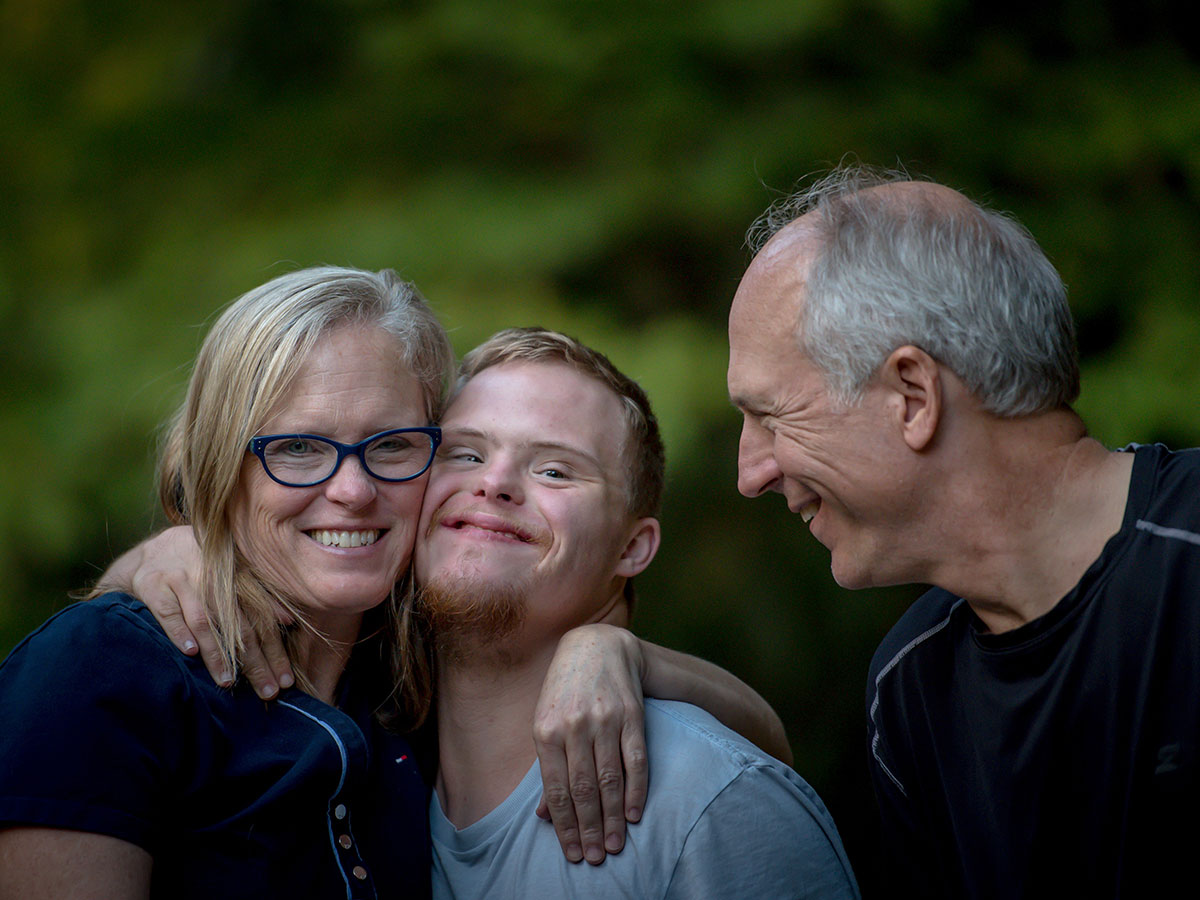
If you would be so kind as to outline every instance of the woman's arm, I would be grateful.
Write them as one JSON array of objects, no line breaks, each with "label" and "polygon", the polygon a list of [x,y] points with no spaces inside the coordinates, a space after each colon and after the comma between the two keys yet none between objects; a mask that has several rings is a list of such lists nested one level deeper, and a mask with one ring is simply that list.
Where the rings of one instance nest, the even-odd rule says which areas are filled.
[{"label": "woman's arm", "polygon": [[19,898],[23,900],[143,900],[150,897],[152,858],[142,847],[110,836],[85,832],[37,827],[16,827],[0,831],[0,899]]},{"label": "woman's arm", "polygon": [[[145,604],[174,645],[187,655],[199,653],[215,682],[226,685],[232,680],[223,655],[212,632],[198,589],[201,562],[200,551],[190,526],[175,526],[167,529],[141,543],[115,560],[97,582],[97,589],[109,588],[132,594]],[[295,680],[281,639],[277,633],[265,634],[261,643],[257,634],[243,622],[246,648],[239,662],[241,673],[262,699],[272,699],[282,687],[290,687]]]}]

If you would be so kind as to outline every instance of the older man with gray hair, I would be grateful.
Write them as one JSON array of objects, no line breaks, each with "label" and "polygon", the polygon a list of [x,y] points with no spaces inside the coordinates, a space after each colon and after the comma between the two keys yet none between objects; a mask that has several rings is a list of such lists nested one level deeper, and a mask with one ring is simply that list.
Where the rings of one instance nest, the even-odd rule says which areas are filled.
[{"label": "older man with gray hair", "polygon": [[934,585],[894,626],[872,661],[867,694],[870,766],[881,811],[891,892],[926,897],[1142,896],[1188,877],[1198,801],[1196,758],[1200,731],[1200,451],[1132,445],[1114,453],[1095,441],[1071,406],[1080,389],[1074,331],[1062,280],[1029,233],[1009,217],[982,208],[945,186],[858,168],[842,168],[770,209],[750,231],[755,256],[736,293],[730,316],[729,394],[745,417],[739,451],[739,490],[750,497],[778,491],[831,553],[833,578],[847,588],[919,582]]}]

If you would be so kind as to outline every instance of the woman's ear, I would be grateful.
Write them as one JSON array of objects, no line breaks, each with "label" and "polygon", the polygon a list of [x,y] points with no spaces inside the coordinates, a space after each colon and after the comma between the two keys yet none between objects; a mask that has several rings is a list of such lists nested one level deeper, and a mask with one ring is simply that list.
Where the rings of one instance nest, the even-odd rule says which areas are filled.
[{"label": "woman's ear", "polygon": [[913,345],[905,345],[893,351],[881,368],[880,377],[882,384],[894,393],[894,406],[898,413],[898,424],[907,445],[916,452],[926,449],[933,439],[941,419],[943,398],[941,374],[939,365],[928,353]]}]

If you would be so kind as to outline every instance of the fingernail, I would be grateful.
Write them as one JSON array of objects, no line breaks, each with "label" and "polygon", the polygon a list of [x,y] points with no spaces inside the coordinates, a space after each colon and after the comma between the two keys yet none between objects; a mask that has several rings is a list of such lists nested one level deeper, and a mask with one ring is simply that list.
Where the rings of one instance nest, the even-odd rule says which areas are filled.
[{"label": "fingernail", "polygon": [[188,654],[194,653],[197,649],[197,645],[194,641],[190,640],[185,640],[183,647],[183,653]]},{"label": "fingernail", "polygon": [[623,843],[621,837],[616,834],[611,834],[606,837],[605,845],[608,852],[613,853],[617,853],[622,849]]},{"label": "fingernail", "polygon": [[233,680],[231,674],[228,670],[223,670],[218,677],[218,684],[223,687],[227,687],[231,685]]},{"label": "fingernail", "polygon": [[636,822],[640,821],[641,811],[638,807],[632,807],[627,810],[626,819],[630,822]]},{"label": "fingernail", "polygon": [[596,846],[590,846],[585,850],[585,855],[588,862],[592,864],[598,864],[603,861],[605,854],[603,848]]},{"label": "fingernail", "polygon": [[583,858],[583,853],[581,845],[577,844],[569,844],[566,853],[568,859],[573,862],[580,862]]},{"label": "fingernail", "polygon": [[285,674],[279,678],[279,683],[282,688],[289,688],[293,686],[294,682],[293,676],[289,674]]},{"label": "fingernail", "polygon": [[261,689],[259,694],[260,698],[265,700],[273,698],[278,692],[278,688],[274,685],[264,685]]}]

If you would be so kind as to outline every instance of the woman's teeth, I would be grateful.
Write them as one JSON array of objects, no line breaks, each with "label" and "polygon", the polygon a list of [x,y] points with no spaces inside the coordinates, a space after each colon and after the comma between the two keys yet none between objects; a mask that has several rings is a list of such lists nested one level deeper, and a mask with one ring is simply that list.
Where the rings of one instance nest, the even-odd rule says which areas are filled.
[{"label": "woman's teeth", "polygon": [[380,533],[378,529],[360,531],[340,531],[318,530],[307,532],[311,538],[326,546],[335,546],[345,548],[350,548],[364,546],[372,544],[378,539]]}]

